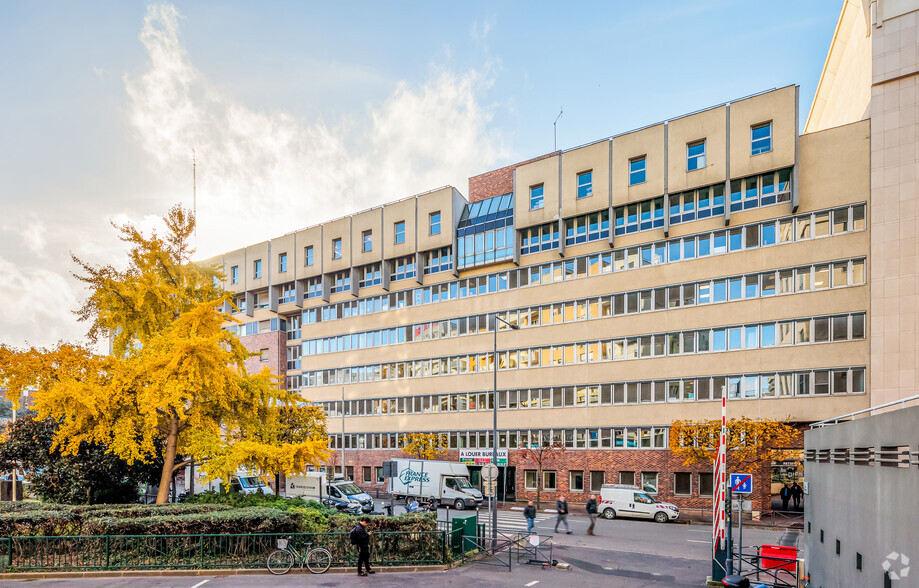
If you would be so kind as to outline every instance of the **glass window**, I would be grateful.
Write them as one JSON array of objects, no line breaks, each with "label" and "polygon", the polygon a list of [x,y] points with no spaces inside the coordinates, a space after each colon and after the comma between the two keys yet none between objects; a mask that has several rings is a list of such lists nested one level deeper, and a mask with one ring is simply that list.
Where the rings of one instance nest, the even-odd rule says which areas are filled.
[{"label": "glass window", "polygon": [[313,246],[306,246],[304,249],[304,265],[309,266],[313,265],[314,261],[314,251]]},{"label": "glass window", "polygon": [[234,265],[231,269],[231,283],[234,284],[238,284],[239,282],[239,267]]},{"label": "glass window", "polygon": [[751,127],[751,155],[755,155],[772,151],[772,123],[768,122]]},{"label": "glass window", "polygon": [[342,255],[342,242],[341,238],[337,238],[332,241],[332,259],[341,259]]},{"label": "glass window", "polygon": [[544,191],[544,187],[541,183],[540,185],[532,186],[530,188],[530,209],[534,210],[543,208],[544,204],[544,199],[543,195]]},{"label": "glass window", "polygon": [[283,253],[279,255],[279,272],[287,272],[287,253]]},{"label": "glass window", "polygon": [[400,244],[405,242],[405,221],[399,221],[394,223],[394,240],[395,244]]},{"label": "glass window", "polygon": [[253,277],[257,279],[262,277],[262,264],[261,260],[255,260],[253,270]]},{"label": "glass window", "polygon": [[543,471],[543,489],[547,491],[554,491],[556,488],[556,471]]},{"label": "glass window", "polygon": [[362,252],[368,252],[372,251],[372,231],[368,230],[362,232]]},{"label": "glass window", "polygon": [[642,183],[646,181],[646,156],[641,157],[630,160],[629,165],[629,186]]},{"label": "glass window", "polygon": [[440,234],[441,230],[441,215],[440,211],[436,211],[438,212],[431,213],[429,219],[430,235],[436,235]]},{"label": "glass window", "polygon": [[577,198],[584,198],[592,195],[592,171],[588,171],[577,174]]},{"label": "glass window", "polygon": [[643,491],[654,494],[658,492],[658,472],[642,472],[641,477],[641,486]]},{"label": "glass window", "polygon": [[687,171],[691,171],[703,168],[706,166],[705,146],[706,145],[705,140],[702,140],[687,144]]}]

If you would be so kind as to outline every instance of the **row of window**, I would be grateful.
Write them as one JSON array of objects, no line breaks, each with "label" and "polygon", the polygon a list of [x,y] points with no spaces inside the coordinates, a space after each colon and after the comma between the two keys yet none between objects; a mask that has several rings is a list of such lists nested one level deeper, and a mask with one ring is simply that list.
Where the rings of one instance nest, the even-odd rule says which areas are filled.
[{"label": "row of window", "polygon": [[[559,444],[571,449],[667,449],[669,428],[665,427],[619,427],[615,428],[522,430],[498,430],[499,448],[515,449]],[[397,433],[375,433],[333,434],[329,437],[331,449],[400,449],[408,445],[410,432]],[[447,436],[450,449],[480,448],[492,448],[493,433],[489,431],[436,431]]]},{"label": "row of window", "polygon": [[566,246],[570,246],[609,238],[610,233],[609,218],[609,214],[608,210],[602,211],[568,219],[565,220],[566,234]]},{"label": "row of window", "polygon": [[716,255],[720,255],[742,250],[801,241],[865,229],[865,204],[858,204],[833,210],[826,210],[716,231],[703,233],[595,254],[589,254],[565,260],[494,273],[354,300],[320,306],[304,311],[304,323],[309,324],[378,313],[414,305],[428,304],[561,281]]},{"label": "row of window", "polygon": [[[859,367],[753,374],[697,377],[691,378],[507,390],[498,390],[497,402],[499,410],[623,405],[627,404],[719,401],[725,396],[735,400],[759,398],[788,398],[796,396],[812,396],[865,394],[865,367]],[[382,398],[324,402],[320,403],[329,417],[354,417],[480,411],[493,411],[494,393],[489,391]]]},{"label": "row of window", "polygon": [[560,244],[559,237],[559,225],[555,222],[535,226],[520,230],[521,238],[521,254],[527,254],[559,249]]},{"label": "row of window", "polygon": [[[690,354],[697,354],[865,339],[865,313],[774,321],[756,324],[719,327],[708,329],[644,335],[502,351],[498,353],[498,370],[510,370],[616,361]],[[301,386],[306,387],[487,372],[494,371],[494,353],[482,353],[422,359],[399,362],[317,370],[301,373]]]},{"label": "row of window", "polygon": [[[498,329],[529,328],[577,321],[601,319],[624,315],[718,303],[865,284],[865,259],[860,258],[793,268],[788,268],[680,285],[675,285],[598,297],[565,301],[498,312]],[[396,327],[311,339],[303,342],[304,354],[309,356],[435,339],[487,333],[494,327],[486,313]]]},{"label": "row of window", "polygon": [[424,274],[426,275],[453,270],[453,262],[452,247],[448,246],[442,248],[426,252],[424,255]]},{"label": "row of window", "polygon": [[[788,168],[773,172],[731,181],[731,213],[774,204],[791,200],[791,181],[792,169]],[[691,220],[684,217],[682,221]]]},{"label": "row of window", "polygon": [[460,269],[488,264],[512,258],[514,253],[513,193],[509,193],[472,203],[465,208],[457,227],[457,267]]}]

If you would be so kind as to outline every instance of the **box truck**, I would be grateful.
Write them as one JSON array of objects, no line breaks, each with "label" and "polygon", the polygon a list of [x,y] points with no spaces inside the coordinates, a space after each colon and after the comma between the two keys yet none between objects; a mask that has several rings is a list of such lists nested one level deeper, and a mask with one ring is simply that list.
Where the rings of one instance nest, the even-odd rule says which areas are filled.
[{"label": "box truck", "polygon": [[[202,493],[207,491],[222,492],[227,490],[240,492],[246,494],[274,494],[264,477],[245,469],[238,470],[230,479],[229,488],[226,488],[226,483],[218,478],[206,480],[203,472],[196,468],[194,472],[194,494]],[[190,485],[187,481],[191,479],[191,468],[186,465],[185,474],[185,481],[186,491]]]},{"label": "box truck", "polygon": [[442,461],[407,459],[393,459],[391,463],[391,475],[389,479],[389,491],[395,500],[411,496],[420,501],[427,501],[433,498],[437,503],[446,504],[459,510],[477,507],[482,501],[482,493],[469,483],[469,470],[464,464]]},{"label": "box truck", "polygon": [[358,507],[362,512],[369,513],[374,509],[373,499],[353,482],[345,480],[343,476],[338,476],[329,483],[324,472],[308,472],[301,475],[287,475],[285,485],[285,496],[289,498],[301,498],[307,500],[315,500],[321,503],[330,502],[339,508],[351,508]]}]

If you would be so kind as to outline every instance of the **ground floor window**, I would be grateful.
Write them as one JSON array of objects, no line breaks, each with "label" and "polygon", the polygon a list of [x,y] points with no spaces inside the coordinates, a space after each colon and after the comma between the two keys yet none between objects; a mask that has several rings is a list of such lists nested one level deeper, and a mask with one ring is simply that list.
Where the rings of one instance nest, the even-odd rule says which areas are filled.
[{"label": "ground floor window", "polygon": [[650,493],[658,493],[658,472],[642,472],[641,477],[641,486],[644,491]]},{"label": "ground floor window", "polygon": [[526,490],[537,490],[537,470],[525,470],[525,476],[524,485]]},{"label": "ground floor window", "polygon": [[713,496],[714,477],[713,473],[699,473],[699,496]]},{"label": "ground floor window", "polygon": [[620,484],[627,485],[635,485],[635,471],[620,471]]},{"label": "ground floor window", "polygon": [[597,493],[601,491],[601,488],[604,482],[605,473],[602,471],[591,471],[590,474],[590,491],[593,493]]},{"label": "ground floor window", "polygon": [[369,466],[363,466],[362,470],[363,476],[363,483],[372,483],[373,480],[372,475],[372,468]]},{"label": "ground floor window", "polygon": [[543,471],[543,489],[549,491],[556,491],[556,471]]},{"label": "ground floor window", "polygon": [[678,472],[674,474],[674,494],[688,496],[692,494],[692,477],[691,473],[685,472]]},{"label": "ground floor window", "polygon": [[346,472],[345,476],[347,480],[352,481],[354,481],[354,467],[352,466],[346,466]]},{"label": "ground floor window", "polygon": [[383,470],[384,469],[380,466],[375,467],[376,479],[376,483],[380,484],[384,483]]},{"label": "ground floor window", "polygon": [[572,470],[569,474],[569,488],[571,492],[584,492],[584,475],[583,471],[579,470]]}]

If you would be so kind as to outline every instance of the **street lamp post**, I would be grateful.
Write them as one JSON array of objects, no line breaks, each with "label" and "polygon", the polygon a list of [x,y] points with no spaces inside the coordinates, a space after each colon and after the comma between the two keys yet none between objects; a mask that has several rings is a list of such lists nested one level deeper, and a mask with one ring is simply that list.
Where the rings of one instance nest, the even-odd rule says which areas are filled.
[{"label": "street lamp post", "polygon": [[[498,352],[497,345],[498,320],[503,323],[513,330],[518,330],[519,327],[510,323],[499,316],[497,312],[493,312],[494,320],[493,332],[494,336],[493,355],[493,395],[492,399],[493,413],[493,421],[492,442],[493,446],[492,457],[492,462],[497,468],[498,462],[498,457],[497,404],[498,404],[497,393]],[[493,542],[497,537],[497,519],[496,496],[491,499],[492,513],[492,536]],[[504,467],[508,467],[507,463]]]}]

